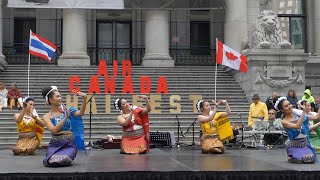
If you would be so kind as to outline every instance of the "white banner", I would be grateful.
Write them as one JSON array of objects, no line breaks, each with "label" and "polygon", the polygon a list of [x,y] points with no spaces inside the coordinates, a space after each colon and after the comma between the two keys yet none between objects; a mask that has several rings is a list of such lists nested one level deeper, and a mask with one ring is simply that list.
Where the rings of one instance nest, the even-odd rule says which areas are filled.
[{"label": "white banner", "polygon": [[124,9],[124,4],[123,0],[8,0],[8,7],[13,8],[57,8],[61,9],[66,8],[71,9],[69,8],[90,9]]}]

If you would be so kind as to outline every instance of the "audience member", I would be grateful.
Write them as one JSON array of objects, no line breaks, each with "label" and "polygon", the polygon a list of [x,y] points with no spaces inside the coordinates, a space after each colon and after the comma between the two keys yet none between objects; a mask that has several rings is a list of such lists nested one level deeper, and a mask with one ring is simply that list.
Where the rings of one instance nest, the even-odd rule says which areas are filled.
[{"label": "audience member", "polygon": [[292,89],[290,89],[287,94],[287,99],[293,107],[293,108],[297,108],[298,99],[297,98],[295,91]]},{"label": "audience member", "polygon": [[281,124],[281,120],[280,118],[276,118],[276,115],[277,113],[275,109],[270,109],[268,112],[268,118],[269,124],[268,129],[271,130],[278,130],[283,129],[282,122]]},{"label": "audience member", "polygon": [[13,107],[17,107],[20,111],[21,110],[23,106],[22,97],[21,93],[20,92],[17,87],[16,83],[12,83],[11,86],[10,91],[9,89],[7,97],[9,102],[9,106],[8,106],[11,110]]},{"label": "audience member", "polygon": [[2,83],[4,82],[0,82],[0,111],[2,111],[2,108],[6,108],[8,103],[7,100],[8,102],[7,96],[8,92],[4,84]]},{"label": "audience member", "polygon": [[277,93],[275,92],[273,92],[271,97],[268,97],[266,101],[267,108],[268,110],[273,109],[275,109],[274,105],[276,101],[279,97]]}]

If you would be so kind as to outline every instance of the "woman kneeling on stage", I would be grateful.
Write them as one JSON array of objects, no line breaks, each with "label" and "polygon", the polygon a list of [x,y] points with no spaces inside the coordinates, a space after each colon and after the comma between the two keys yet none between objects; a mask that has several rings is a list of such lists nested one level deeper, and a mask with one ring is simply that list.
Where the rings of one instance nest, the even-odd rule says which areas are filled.
[{"label": "woman kneeling on stage", "polygon": [[132,106],[124,99],[119,98],[115,101],[114,105],[116,109],[120,110],[121,114],[117,117],[117,121],[120,126],[122,126],[123,133],[121,143],[121,149],[120,153],[127,154],[143,154],[148,152],[149,150],[150,139],[149,138],[149,122],[148,113],[150,112],[151,108],[149,101],[147,96],[143,95],[139,95],[138,97],[144,99],[146,103],[146,107],[144,108],[138,107],[136,106]]},{"label": "woman kneeling on stage", "polygon": [[41,118],[39,118],[34,108],[35,102],[34,104],[34,99],[31,97],[27,97],[23,102],[23,108],[20,113],[15,114],[16,123],[19,134],[19,139],[16,145],[13,149],[13,153],[16,155],[34,155],[37,149],[41,143],[43,131],[44,129],[44,123]]},{"label": "woman kneeling on stage", "polygon": [[48,167],[71,166],[75,157],[77,153],[77,149],[84,149],[84,131],[83,122],[81,116],[84,115],[85,110],[86,106],[86,99],[87,97],[85,93],[73,91],[79,96],[83,96],[83,100],[82,105],[80,111],[72,107],[67,107],[62,104],[62,98],[55,85],[51,87],[42,89],[42,94],[46,101],[51,107],[49,112],[42,117],[47,127],[52,134],[51,140],[48,146],[46,154],[46,158],[43,160],[43,164]]},{"label": "woman kneeling on stage", "polygon": [[[231,112],[230,107],[227,102],[226,100],[219,100],[217,104],[215,101],[211,101],[215,104],[213,111],[211,108],[210,103],[206,101],[200,100],[197,104],[197,110],[203,114],[197,117],[197,119],[200,124],[201,129],[203,134],[201,138],[201,145],[202,153],[224,153],[225,148],[222,141],[219,137],[219,133],[223,133],[225,127],[227,127],[229,135],[228,134],[228,139],[232,139],[233,138],[232,129],[230,125],[230,123],[228,119],[228,116]],[[222,104],[226,104],[226,112],[217,112],[217,107]],[[221,129],[220,127],[218,131],[218,122],[221,122]]]},{"label": "woman kneeling on stage", "polygon": [[294,163],[314,163],[316,160],[316,155],[315,150],[312,146],[310,142],[309,131],[309,124],[308,120],[314,120],[319,119],[320,115],[320,111],[319,110],[316,116],[306,115],[305,109],[305,105],[299,105],[302,112],[301,116],[298,116],[293,113],[292,105],[290,103],[285,97],[281,97],[276,101],[275,106],[276,110],[283,112],[283,117],[281,122],[287,133],[289,139],[289,143],[287,145],[287,149],[288,161]]}]

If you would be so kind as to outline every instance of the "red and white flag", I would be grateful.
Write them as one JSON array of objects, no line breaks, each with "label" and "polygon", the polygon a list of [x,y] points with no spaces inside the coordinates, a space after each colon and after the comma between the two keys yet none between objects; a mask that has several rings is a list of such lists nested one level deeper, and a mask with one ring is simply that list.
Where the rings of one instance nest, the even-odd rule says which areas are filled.
[{"label": "red and white flag", "polygon": [[221,64],[240,71],[246,73],[248,69],[247,64],[247,58],[236,51],[227,46],[218,40],[217,39],[216,58],[216,62],[217,64]]}]

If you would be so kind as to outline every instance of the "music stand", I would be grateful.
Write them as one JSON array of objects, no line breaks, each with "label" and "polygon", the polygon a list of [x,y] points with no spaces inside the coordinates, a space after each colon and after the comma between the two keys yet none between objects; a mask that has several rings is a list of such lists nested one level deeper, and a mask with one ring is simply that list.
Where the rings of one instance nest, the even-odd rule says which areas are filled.
[{"label": "music stand", "polygon": [[93,145],[91,141],[91,132],[92,116],[92,99],[94,96],[96,92],[94,90],[93,93],[90,98],[87,102],[88,104],[89,102],[89,140],[88,144],[86,148],[88,149],[92,149],[93,147]]}]

